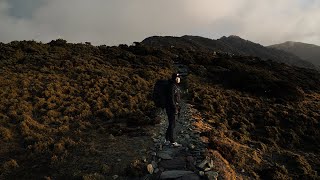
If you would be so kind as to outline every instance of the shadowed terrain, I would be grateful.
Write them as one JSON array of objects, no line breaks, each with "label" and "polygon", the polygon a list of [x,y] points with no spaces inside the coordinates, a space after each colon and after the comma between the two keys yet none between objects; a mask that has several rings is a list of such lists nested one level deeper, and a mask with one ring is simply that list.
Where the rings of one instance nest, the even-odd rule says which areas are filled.
[{"label": "shadowed terrain", "polygon": [[180,37],[164,36],[156,36],[147,38],[141,42],[147,45],[165,47],[177,47],[185,49],[191,51],[208,51],[225,52],[229,54],[239,55],[244,56],[254,56],[259,57],[264,60],[271,60],[296,66],[301,67],[313,69],[320,69],[308,61],[303,60],[300,56],[294,55],[296,54],[274,48],[268,48],[261,45],[241,38],[237,36],[232,35],[228,37],[223,36],[219,39],[215,40],[197,36],[186,36],[188,35]]},{"label": "shadowed terrain", "polygon": [[311,44],[304,43],[298,42],[287,41],[287,42],[279,44],[268,46],[270,48],[282,50],[293,54],[299,57],[304,60],[312,63],[318,66],[320,66],[320,46],[315,45]]},{"label": "shadowed terrain", "polygon": [[162,46],[155,44],[136,43],[132,46],[123,45],[110,47],[68,43],[60,38],[47,44],[30,41],[12,42],[8,44],[0,44],[0,177],[12,179],[31,179],[50,178],[89,179],[95,177],[109,178],[116,173],[121,176],[141,176],[146,173],[145,163],[141,160],[144,153],[138,152],[154,145],[150,138],[155,124],[159,123],[154,116],[155,108],[150,96],[156,79],[168,78],[174,69],[174,63],[179,63],[188,69],[189,75],[181,80],[187,91],[185,98],[201,113],[203,122],[213,127],[210,131],[203,130],[200,135],[208,137],[209,149],[213,156],[222,160],[216,163],[228,164],[228,170],[223,177],[227,177],[229,172],[245,179],[316,179],[320,170],[320,138],[319,126],[320,112],[320,75],[318,71],[288,65],[251,56],[235,55],[222,51],[218,53],[206,48],[193,49],[190,44]]}]

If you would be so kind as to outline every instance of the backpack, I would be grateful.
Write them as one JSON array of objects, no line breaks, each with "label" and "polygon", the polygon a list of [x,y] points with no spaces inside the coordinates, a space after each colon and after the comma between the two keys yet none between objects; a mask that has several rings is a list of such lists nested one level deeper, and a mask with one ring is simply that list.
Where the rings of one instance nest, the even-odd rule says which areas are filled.
[{"label": "backpack", "polygon": [[167,80],[157,80],[157,81],[154,86],[153,95],[153,100],[155,104],[155,106],[161,108],[165,108],[167,99],[169,92],[169,81]]}]

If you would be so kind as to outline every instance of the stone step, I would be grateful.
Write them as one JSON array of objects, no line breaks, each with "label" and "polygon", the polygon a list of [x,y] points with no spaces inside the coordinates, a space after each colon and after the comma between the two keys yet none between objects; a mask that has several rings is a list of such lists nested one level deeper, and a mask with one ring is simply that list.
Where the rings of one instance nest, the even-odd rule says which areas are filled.
[{"label": "stone step", "polygon": [[171,160],[164,160],[159,163],[159,167],[160,166],[166,169],[171,170],[184,170],[186,167],[186,162],[185,158],[181,157],[176,158]]},{"label": "stone step", "polygon": [[179,178],[185,176],[190,176],[195,174],[196,175],[195,173],[191,171],[179,170],[173,170],[169,171],[165,171],[161,173],[160,178],[161,179],[174,179]]}]

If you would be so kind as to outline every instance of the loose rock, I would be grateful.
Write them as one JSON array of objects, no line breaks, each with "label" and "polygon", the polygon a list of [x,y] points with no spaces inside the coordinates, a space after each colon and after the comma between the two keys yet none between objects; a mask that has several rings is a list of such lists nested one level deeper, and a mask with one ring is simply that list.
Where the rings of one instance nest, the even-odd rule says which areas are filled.
[{"label": "loose rock", "polygon": [[154,171],[154,173],[158,173],[159,172],[159,168],[156,168]]},{"label": "loose rock", "polygon": [[208,164],[209,167],[212,168],[213,168],[213,164],[214,166],[213,161],[211,158],[210,161]]},{"label": "loose rock", "polygon": [[202,176],[206,175],[205,174],[203,171],[199,171],[199,175]]},{"label": "loose rock", "polygon": [[111,133],[108,138],[111,140],[115,140],[115,138]]},{"label": "loose rock", "polygon": [[151,174],[153,174],[154,170],[153,166],[151,165],[153,164],[148,164],[147,167],[148,172]]},{"label": "loose rock", "polygon": [[189,144],[189,148],[191,149],[195,149],[195,145],[191,144]]},{"label": "loose rock", "polygon": [[156,155],[162,159],[169,160],[173,159],[170,155],[164,152],[160,152]]},{"label": "loose rock", "polygon": [[145,164],[147,162],[147,158],[144,156],[143,155],[142,160]]},{"label": "loose rock", "polygon": [[204,172],[205,171],[206,172],[211,170],[211,168],[205,168]]},{"label": "loose rock", "polygon": [[153,167],[153,168],[157,168],[158,166],[156,162],[154,161],[151,162],[151,163]]},{"label": "loose rock", "polygon": [[198,166],[199,168],[204,169],[206,165],[208,162],[208,160],[206,159],[202,161]]},{"label": "loose rock", "polygon": [[208,179],[212,180],[216,180],[218,177],[218,172],[210,171],[206,172],[205,174],[208,178]]}]

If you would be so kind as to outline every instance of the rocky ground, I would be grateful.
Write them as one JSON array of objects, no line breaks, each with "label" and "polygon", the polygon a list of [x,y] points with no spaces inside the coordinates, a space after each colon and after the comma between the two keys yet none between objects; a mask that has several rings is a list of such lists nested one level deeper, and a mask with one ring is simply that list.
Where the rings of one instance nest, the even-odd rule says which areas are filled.
[{"label": "rocky ground", "polygon": [[[99,131],[99,127],[96,133],[90,132],[84,141],[91,141],[95,138],[94,143],[91,143],[90,147],[84,146],[83,150],[79,149],[75,156],[69,157],[68,163],[64,165],[65,169],[58,174],[65,174],[76,169],[80,172],[86,172],[87,176],[81,176],[85,179],[110,179],[125,180],[130,179],[141,180],[176,179],[185,180],[216,179],[219,177],[225,179],[222,171],[216,168],[217,165],[224,169],[224,164],[217,164],[217,158],[210,157],[210,151],[207,149],[209,141],[205,132],[211,131],[211,127],[203,121],[200,113],[189,104],[183,100],[181,104],[181,114],[176,123],[175,133],[177,142],[183,146],[174,148],[172,145],[164,145],[165,134],[168,123],[165,110],[158,110],[155,121],[161,122],[144,130],[145,134],[137,136],[133,133],[127,135],[115,136],[111,134],[107,136]],[[90,160],[82,161],[80,157],[84,156],[91,157]]]},{"label": "rocky ground", "polygon": [[160,111],[158,118],[162,118],[159,125],[155,125],[159,127],[153,134],[152,139],[153,137],[154,146],[150,148],[151,152],[151,156],[150,163],[147,167],[150,174],[146,179],[176,179],[185,180],[212,179],[217,179],[219,173],[212,170],[213,166],[213,161],[206,157],[207,151],[207,138],[203,136],[201,138],[201,133],[205,129],[211,127],[207,127],[203,124],[199,125],[200,120],[199,117],[199,113],[189,104],[185,102],[182,102],[181,114],[177,121],[175,130],[176,137],[176,141],[182,145],[181,147],[174,147],[171,145],[164,145],[166,128],[167,128],[168,124],[165,111]]}]

